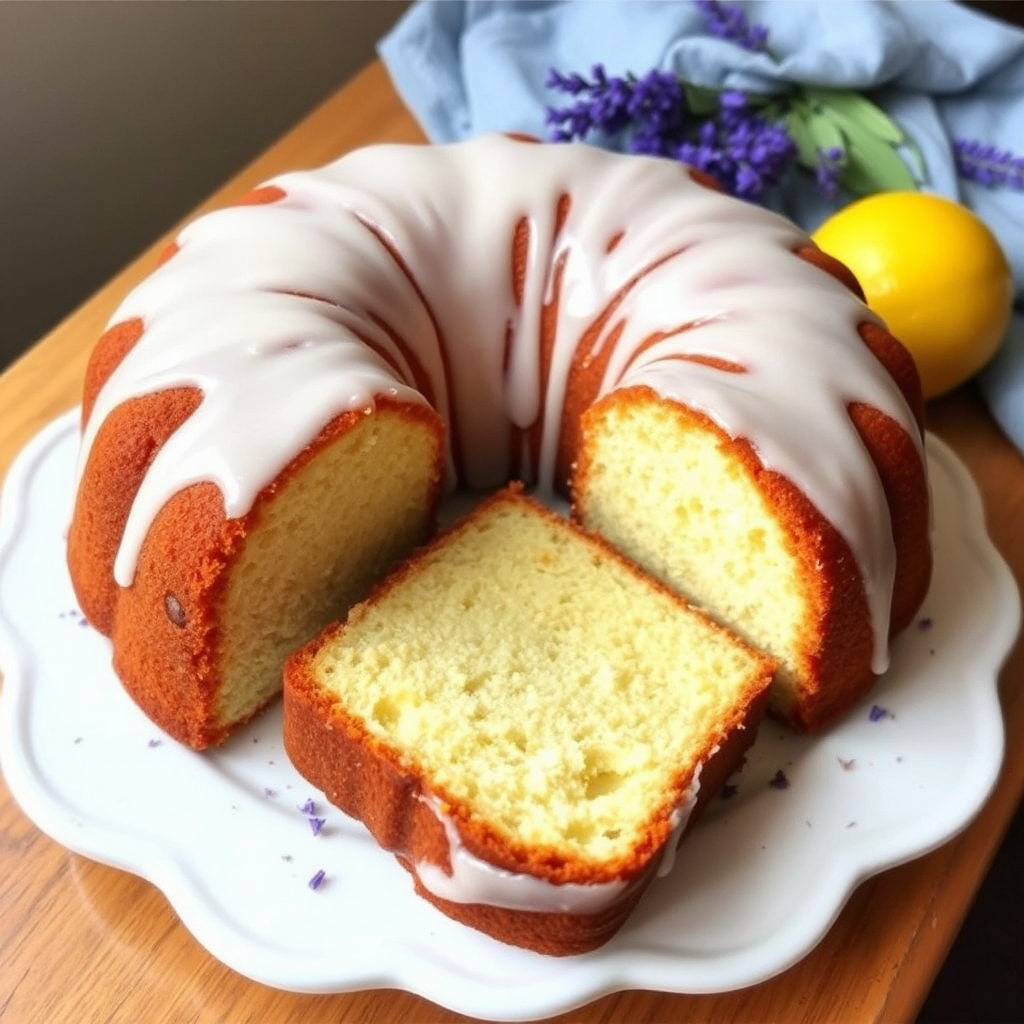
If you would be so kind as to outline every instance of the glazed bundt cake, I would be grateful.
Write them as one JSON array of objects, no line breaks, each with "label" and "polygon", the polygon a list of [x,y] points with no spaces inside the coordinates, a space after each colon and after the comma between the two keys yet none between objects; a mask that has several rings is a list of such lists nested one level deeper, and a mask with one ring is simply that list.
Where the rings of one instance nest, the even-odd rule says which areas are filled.
[{"label": "glazed bundt cake", "polygon": [[184,229],[161,266],[125,299],[93,354],[85,385],[80,480],[69,536],[69,567],[83,611],[112,640],[114,664],[127,689],[159,725],[197,749],[219,741],[278,693],[283,658],[365,594],[371,583],[430,533],[441,487],[493,488],[522,477],[546,492],[568,487],[579,519],[782,662],[775,709],[799,727],[817,728],[852,704],[884,667],[888,640],[921,602],[929,580],[928,502],[917,375],[911,359],[863,304],[850,275],[785,218],[719,193],[676,162],[494,136],[450,146],[379,146],[357,151],[322,169],[284,175],[256,191],[242,205],[203,216]]},{"label": "glazed bundt cake", "polygon": [[605,544],[513,489],[492,497],[396,571],[347,617],[289,659],[284,674],[284,742],[293,763],[332,803],[361,820],[413,875],[417,891],[449,916],[512,943],[550,954],[579,953],[606,942],[625,919],[657,872],[668,870],[684,829],[740,762],[763,713],[776,664],[700,613]]}]

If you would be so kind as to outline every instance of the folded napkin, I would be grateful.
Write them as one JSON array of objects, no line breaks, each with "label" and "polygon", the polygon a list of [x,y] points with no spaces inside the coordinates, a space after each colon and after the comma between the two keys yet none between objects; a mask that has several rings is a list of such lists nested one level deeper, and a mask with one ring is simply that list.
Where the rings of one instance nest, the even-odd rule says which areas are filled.
[{"label": "folded napkin", "polygon": [[[739,4],[752,24],[766,26],[771,54],[750,51],[711,34],[697,5],[687,0],[449,0],[419,0],[378,47],[398,91],[431,140],[443,143],[493,131],[518,131],[546,137],[546,107],[565,105],[565,98],[544,86],[549,69],[587,74],[594,64],[603,64],[609,75],[641,74],[656,66],[708,86],[770,92],[786,81],[867,91],[923,152],[927,174],[921,189],[960,200],[982,217],[1000,240],[1013,269],[1019,309],[1024,303],[1024,193],[1007,186],[992,188],[958,178],[953,153],[954,139],[980,140],[1024,156],[1024,32],[946,0],[926,3],[867,0],[828,3],[767,0]],[[1024,311],[1016,314],[1009,336],[978,381],[993,414],[1018,447],[1024,452]],[[787,188],[775,205],[811,231],[834,209],[811,187]]]}]

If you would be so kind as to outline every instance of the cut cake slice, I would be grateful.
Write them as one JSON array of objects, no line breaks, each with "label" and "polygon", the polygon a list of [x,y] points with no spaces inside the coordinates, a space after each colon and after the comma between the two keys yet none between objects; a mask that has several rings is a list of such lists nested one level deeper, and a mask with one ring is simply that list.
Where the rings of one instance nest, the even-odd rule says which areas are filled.
[{"label": "cut cake slice", "polygon": [[640,571],[601,540],[585,533],[512,487],[493,497],[401,566],[347,617],[290,658],[285,669],[284,732],[286,750],[301,773],[343,811],[363,821],[378,841],[413,874],[417,891],[449,916],[509,943],[551,954],[578,953],[602,944],[621,926],[654,875],[670,866],[677,842],[698,808],[721,787],[755,737],[776,664]]}]

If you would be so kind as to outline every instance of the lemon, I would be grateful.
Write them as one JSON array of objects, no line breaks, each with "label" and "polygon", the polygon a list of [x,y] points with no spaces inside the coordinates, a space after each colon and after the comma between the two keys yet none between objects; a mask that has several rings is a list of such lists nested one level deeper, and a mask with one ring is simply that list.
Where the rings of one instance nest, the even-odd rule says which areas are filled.
[{"label": "lemon", "polygon": [[908,348],[917,363],[926,399],[943,394],[970,378],[988,361],[1005,335],[1011,311],[1013,280],[1007,260],[992,232],[972,211],[957,203],[937,196],[915,192],[877,193],[848,205],[826,220],[812,236],[822,250],[846,264],[859,279],[870,308],[884,320],[892,333]]}]

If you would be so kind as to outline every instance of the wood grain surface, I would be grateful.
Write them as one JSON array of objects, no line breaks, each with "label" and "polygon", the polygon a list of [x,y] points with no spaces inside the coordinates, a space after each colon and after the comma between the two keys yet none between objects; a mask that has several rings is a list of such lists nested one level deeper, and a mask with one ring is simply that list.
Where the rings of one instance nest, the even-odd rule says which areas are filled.
[{"label": "wood grain surface", "polygon": [[[0,784],[0,1019],[7,1024],[112,1024],[214,1022],[284,1024],[414,1024],[468,1020],[411,995],[387,990],[311,996],[273,990],[239,976],[212,958],[180,924],[161,893],[145,881],[68,852],[37,831]],[[872,878],[857,890],[822,943],[801,962],[770,981],[736,992],[700,997],[631,991],[607,996],[556,1021],[705,1022],[778,1021],[813,1024],[914,1020],[1024,790],[1024,652],[1019,641],[1002,673],[1001,690],[1008,732],[1007,757],[996,791],[968,829],[932,854]],[[169,236],[160,239],[0,377],[0,476],[19,450],[42,426],[77,403],[88,352],[124,291],[150,270]],[[398,100],[382,67],[374,62],[216,194],[202,208],[223,204],[263,179],[283,170],[322,163],[353,147],[376,141],[419,141],[421,133]],[[991,534],[1020,584],[1024,575],[1024,460],[1003,437],[970,387],[930,405],[929,424],[964,460],[982,490]]]}]

